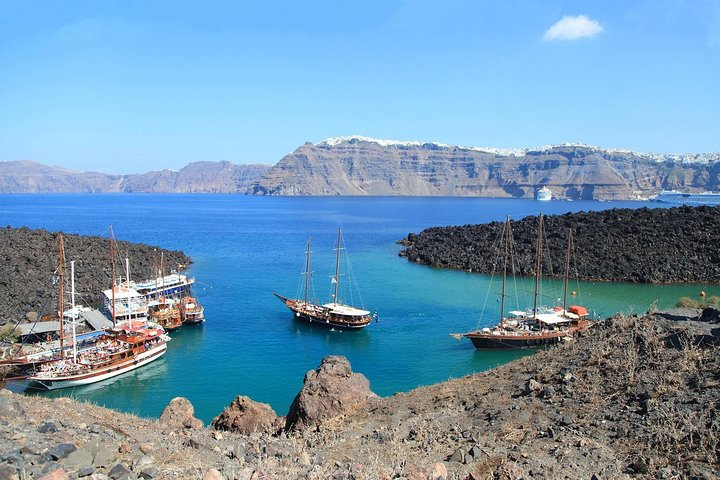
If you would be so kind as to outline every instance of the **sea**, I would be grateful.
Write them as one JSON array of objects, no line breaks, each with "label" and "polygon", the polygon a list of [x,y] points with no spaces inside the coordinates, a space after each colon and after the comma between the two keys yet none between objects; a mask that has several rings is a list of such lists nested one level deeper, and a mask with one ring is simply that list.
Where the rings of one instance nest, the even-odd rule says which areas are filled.
[{"label": "sea", "polygon": [[[496,367],[533,351],[478,351],[466,340],[457,340],[449,335],[495,324],[499,318],[500,277],[440,269],[411,263],[399,255],[401,238],[431,226],[475,224],[545,214],[560,214],[573,211],[664,206],[642,202],[538,201],[519,199],[409,197],[263,197],[215,194],[36,194],[32,195],[0,195],[0,226],[39,228],[69,233],[108,236],[111,224],[116,238],[185,251],[193,260],[188,272],[197,279],[194,292],[205,308],[207,323],[197,327],[184,327],[172,335],[167,354],[158,361],[121,377],[83,387],[38,394],[69,397],[146,417],[158,417],[173,397],[187,397],[195,407],[196,416],[208,424],[239,394],[270,404],[279,415],[286,414],[308,371],[316,368],[327,354],[347,356],[354,371],[365,374],[377,395],[386,396]],[[272,292],[294,297],[302,295],[307,239],[312,238],[312,293],[322,302],[330,301],[335,262],[337,231],[342,228],[349,262],[342,267],[346,277],[358,286],[353,302],[377,314],[378,320],[361,331],[330,330],[296,321]],[[572,303],[580,303],[600,318],[617,312],[638,313],[674,305],[681,296],[697,297],[701,290],[717,295],[715,285],[646,285],[571,281]],[[528,281],[514,280],[508,285],[510,309],[531,305],[532,287]],[[560,282],[543,281],[543,298],[553,305],[560,299]]]}]

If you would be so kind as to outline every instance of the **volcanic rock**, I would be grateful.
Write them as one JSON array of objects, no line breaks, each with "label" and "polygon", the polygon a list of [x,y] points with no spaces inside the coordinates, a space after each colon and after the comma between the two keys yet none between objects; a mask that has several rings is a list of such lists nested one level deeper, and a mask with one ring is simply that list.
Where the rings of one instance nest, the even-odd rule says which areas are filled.
[{"label": "volcanic rock", "polygon": [[273,426],[277,416],[273,409],[267,404],[254,401],[248,397],[244,396],[237,396],[220,415],[214,418],[211,426],[217,430],[223,430],[234,431],[246,434],[254,432],[264,432],[273,430]]},{"label": "volcanic rock", "polygon": [[[5,227],[0,229],[0,262],[3,266],[4,272],[0,277],[0,324],[15,323],[22,319],[29,322],[36,318],[38,313],[43,316],[56,311],[58,290],[51,280],[58,263],[58,232],[51,232],[42,229],[34,230],[25,227],[19,228]],[[110,287],[111,267],[109,256],[110,247],[109,238],[63,234],[66,258],[76,259],[75,282],[78,295],[90,304],[97,305],[102,304],[102,291]],[[170,251],[159,247],[121,241],[116,241],[115,246],[118,251],[122,251],[130,261],[133,277],[139,279],[152,277],[163,253],[166,271],[185,269],[192,260],[180,251]]]},{"label": "volcanic rock", "polygon": [[[550,277],[563,277],[565,270],[568,231],[573,230],[573,254],[571,258],[571,275],[577,279],[642,283],[692,282],[715,284],[720,282],[720,235],[720,206],[682,207],[672,208],[611,209],[597,212],[578,212],[544,217],[544,251],[541,274]],[[449,268],[487,274],[500,274],[502,269],[502,260],[499,256],[504,222],[493,222],[485,224],[428,228],[417,234],[409,234],[405,240],[409,246],[403,252],[409,261],[441,268]],[[534,276],[536,268],[537,217],[529,216],[517,221],[510,221],[514,246],[512,260],[514,275]]]},{"label": "volcanic rock", "polygon": [[171,400],[160,416],[160,422],[166,427],[172,429],[182,428],[195,429],[204,427],[202,421],[194,417],[194,408],[187,398],[181,397],[177,397]]},{"label": "volcanic rock", "polygon": [[312,426],[319,427],[322,422],[352,410],[361,409],[369,399],[377,396],[370,389],[369,381],[364,375],[352,372],[350,362],[343,356],[327,356],[322,361],[318,369],[307,372],[302,389],[293,401],[287,416],[286,429],[301,429]]},{"label": "volcanic rock", "polygon": [[21,417],[24,416],[24,410],[18,401],[4,393],[7,392],[3,390],[0,394],[0,419],[4,422],[8,423]]}]

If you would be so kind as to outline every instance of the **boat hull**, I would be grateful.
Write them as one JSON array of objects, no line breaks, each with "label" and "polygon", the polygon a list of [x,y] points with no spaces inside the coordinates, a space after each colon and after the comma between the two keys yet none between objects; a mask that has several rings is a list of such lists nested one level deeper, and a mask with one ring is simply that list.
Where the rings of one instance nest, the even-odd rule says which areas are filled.
[{"label": "boat hull", "polygon": [[86,385],[109,379],[134,370],[158,359],[166,353],[167,347],[167,343],[162,343],[156,347],[140,354],[135,357],[128,358],[126,361],[112,364],[94,371],[76,375],[64,377],[53,377],[40,375],[36,375],[28,377],[32,385],[41,387],[47,390],[53,390],[71,387]]},{"label": "boat hull", "polygon": [[196,317],[186,316],[184,320],[183,319],[183,324],[188,325],[194,325],[201,324],[206,321],[205,320],[204,316],[200,316]]},{"label": "boat hull", "polygon": [[310,312],[306,303],[298,300],[289,299],[276,293],[274,294],[293,312],[295,319],[314,325],[330,328],[339,328],[357,330],[364,328],[372,322],[372,315],[365,315],[361,317],[354,317],[347,319],[336,315],[328,314],[320,307],[310,304],[313,308],[314,312]]},{"label": "boat hull", "polygon": [[465,334],[466,338],[470,339],[473,345],[477,349],[519,349],[539,348],[548,346],[559,343],[565,338],[572,335],[565,333],[555,335],[521,336],[512,336],[485,334],[471,334]]}]

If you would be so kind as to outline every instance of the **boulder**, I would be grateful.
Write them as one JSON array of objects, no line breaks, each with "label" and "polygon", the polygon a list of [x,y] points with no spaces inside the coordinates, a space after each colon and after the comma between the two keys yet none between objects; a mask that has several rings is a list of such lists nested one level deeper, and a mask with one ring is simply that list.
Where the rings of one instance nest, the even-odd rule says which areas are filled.
[{"label": "boulder", "polygon": [[8,392],[0,395],[0,420],[2,420],[9,423],[9,422],[23,418],[25,413],[19,402],[13,398],[12,394]]},{"label": "boulder", "polygon": [[514,462],[507,462],[497,466],[493,473],[493,478],[500,480],[519,480],[523,478],[525,474],[524,470],[521,466]]},{"label": "boulder", "polygon": [[708,308],[703,309],[702,313],[699,319],[700,322],[715,323],[720,323],[720,313],[717,308],[710,307],[706,307]]},{"label": "boulder", "polygon": [[181,428],[198,429],[203,427],[202,421],[194,417],[194,408],[188,399],[181,397],[177,397],[172,399],[161,415],[159,420],[163,427],[174,429]]},{"label": "boulder", "polygon": [[525,394],[528,395],[533,393],[542,391],[544,387],[541,383],[532,378],[526,382],[525,387]]},{"label": "boulder", "polygon": [[211,426],[217,430],[223,430],[239,432],[244,434],[248,434],[256,431],[259,432],[277,431],[272,429],[277,417],[273,409],[267,404],[254,401],[246,396],[237,396],[220,415],[214,418]]},{"label": "boulder", "polygon": [[655,315],[662,318],[666,320],[680,322],[695,320],[697,320],[700,318],[702,311],[694,308],[679,307],[675,308],[654,312]]},{"label": "boulder", "polygon": [[305,377],[303,387],[294,400],[287,415],[286,429],[301,429],[309,427],[319,427],[322,422],[345,413],[354,409],[362,408],[370,398],[377,397],[370,389],[369,381],[364,375],[352,372],[349,361],[343,356],[327,356],[322,361],[318,369],[309,371]]},{"label": "boulder", "polygon": [[38,478],[38,480],[68,480],[69,478],[68,474],[61,468],[58,468]]}]

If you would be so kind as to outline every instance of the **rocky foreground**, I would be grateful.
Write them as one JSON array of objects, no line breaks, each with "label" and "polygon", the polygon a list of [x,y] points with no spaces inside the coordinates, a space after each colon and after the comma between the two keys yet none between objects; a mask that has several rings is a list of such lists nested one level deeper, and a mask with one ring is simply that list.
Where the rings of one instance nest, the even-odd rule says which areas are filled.
[{"label": "rocky foreground", "polygon": [[707,479],[720,477],[720,358],[715,345],[720,336],[717,310],[653,313],[640,318],[619,316],[597,325],[590,335],[488,371],[386,398],[375,397],[363,375],[351,372],[349,363],[342,357],[326,357],[318,369],[308,372],[302,389],[285,417],[277,417],[268,406],[240,396],[206,428],[193,415],[192,406],[182,398],[173,400],[159,420],[143,419],[66,399],[27,397],[3,391],[0,395],[0,478],[87,479],[185,478],[192,479],[283,479],[287,478],[386,479],[397,478],[422,479],[694,478]]},{"label": "rocky foreground", "polygon": [[[673,208],[612,209],[598,212],[579,212],[545,217],[545,246],[543,250],[543,275],[561,277],[565,271],[568,229],[573,230],[574,246],[571,262],[572,276],[585,280],[655,283],[689,282],[698,283],[720,283],[720,207],[683,207]],[[410,234],[400,243],[408,247],[399,254],[411,261],[436,267],[457,269],[489,274],[502,272],[501,244],[503,221],[486,224],[427,228],[418,234]],[[513,240],[513,261],[516,274],[528,276],[535,273],[537,231],[538,217],[527,217],[518,221],[511,221]]]},{"label": "rocky foreground", "polygon": [[[2,270],[0,277],[0,325],[13,324],[25,319],[27,313],[34,312],[40,315],[54,314],[57,309],[58,289],[53,284],[53,277],[59,262],[58,233],[39,229],[0,227],[0,263]],[[63,234],[67,270],[70,260],[75,260],[76,289],[79,300],[84,305],[101,304],[101,291],[110,288],[111,278],[110,246],[109,238]],[[163,252],[166,271],[188,266],[191,260],[183,252],[166,250],[159,247],[121,241],[116,241],[115,246],[117,275],[124,271],[124,259],[129,257],[131,264],[131,275],[137,279],[151,278],[159,268],[161,252]]]}]

